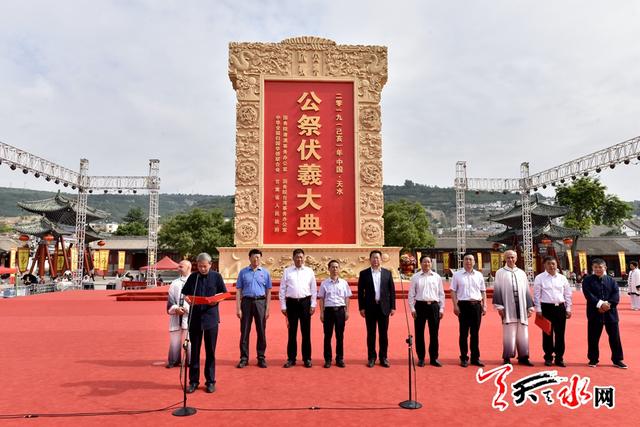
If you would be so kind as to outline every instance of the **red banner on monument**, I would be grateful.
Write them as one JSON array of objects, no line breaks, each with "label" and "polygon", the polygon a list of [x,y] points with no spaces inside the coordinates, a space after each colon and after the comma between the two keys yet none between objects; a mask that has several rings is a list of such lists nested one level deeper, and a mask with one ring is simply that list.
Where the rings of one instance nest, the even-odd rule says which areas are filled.
[{"label": "red banner on monument", "polygon": [[283,81],[267,81],[265,82],[264,103],[264,207],[263,240],[264,244],[356,244],[354,104],[353,82]]}]

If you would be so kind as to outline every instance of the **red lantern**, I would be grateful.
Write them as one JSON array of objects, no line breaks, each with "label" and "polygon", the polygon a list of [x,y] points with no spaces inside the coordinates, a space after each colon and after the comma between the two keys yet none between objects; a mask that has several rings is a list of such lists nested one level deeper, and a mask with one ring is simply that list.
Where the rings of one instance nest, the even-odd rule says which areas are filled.
[{"label": "red lantern", "polygon": [[106,242],[103,240],[101,240],[97,242],[97,245],[101,247],[105,246]]},{"label": "red lantern", "polygon": [[566,246],[571,247],[573,243],[573,239],[569,237],[568,237],[564,239],[563,238],[563,242]]},{"label": "red lantern", "polygon": [[496,251],[500,249],[501,245],[500,243],[496,242],[492,245],[493,250],[495,250]]},{"label": "red lantern", "polygon": [[43,236],[43,239],[48,242],[52,242],[50,241],[54,240],[54,236],[50,234],[47,234]]},{"label": "red lantern", "polygon": [[19,240],[25,242],[29,241],[29,239],[30,239],[28,235],[22,234],[21,236],[20,234]]},{"label": "red lantern", "polygon": [[547,246],[551,244],[552,242],[552,240],[547,237],[546,237],[541,240],[541,242],[542,244]]}]

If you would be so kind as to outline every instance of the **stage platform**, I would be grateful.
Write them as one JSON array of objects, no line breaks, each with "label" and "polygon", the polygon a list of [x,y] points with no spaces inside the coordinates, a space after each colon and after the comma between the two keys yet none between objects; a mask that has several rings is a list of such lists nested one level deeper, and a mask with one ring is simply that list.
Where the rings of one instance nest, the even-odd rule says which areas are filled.
[{"label": "stage platform", "polygon": [[[589,392],[596,386],[615,386],[615,409],[593,408],[593,400],[574,410],[541,401],[516,407],[510,395],[505,396],[509,406],[503,413],[492,407],[491,402],[497,390],[492,381],[480,384],[476,380],[476,368],[458,366],[458,323],[449,300],[440,331],[440,360],[445,366],[417,368],[418,400],[424,405],[422,409],[412,411],[399,408],[397,403],[407,399],[406,326],[402,305],[405,300],[398,300],[398,311],[390,323],[390,369],[366,367],[365,326],[353,299],[345,334],[345,369],[322,367],[322,325],[316,312],[312,321],[313,368],[295,367],[287,370],[281,367],[286,358],[286,324],[276,301],[271,301],[271,315],[267,327],[267,370],[255,366],[255,333],[252,334],[250,365],[242,370],[234,368],[238,361],[239,321],[235,316],[235,301],[223,301],[217,352],[217,392],[207,395],[201,388],[189,397],[189,405],[200,409],[195,416],[183,419],[174,418],[169,410],[125,415],[105,415],[109,412],[161,409],[182,403],[178,368],[164,369],[168,340],[165,302],[158,301],[116,302],[112,291],[84,291],[78,290],[0,300],[2,386],[0,390],[0,424],[44,426],[54,425],[105,426],[128,424],[138,426],[189,425],[320,425],[387,426],[410,425],[502,425],[523,426],[561,423],[566,426],[605,423],[609,425],[633,425],[640,399],[640,312],[631,311],[627,294],[620,305],[621,333],[628,371],[612,367],[605,335],[601,342],[601,365],[594,369],[586,366],[586,323],[584,298],[576,292],[574,315],[567,326],[567,368],[558,368],[559,375],[569,377],[574,374],[590,378]],[[501,365],[501,327],[498,314],[491,307],[482,323],[480,345],[486,371]],[[526,376],[546,370],[542,362],[541,337],[538,329],[530,324],[531,358],[536,367],[515,366],[507,381],[509,385]],[[38,419],[5,418],[11,415],[42,414]],[[557,393],[561,385],[552,388]]]}]

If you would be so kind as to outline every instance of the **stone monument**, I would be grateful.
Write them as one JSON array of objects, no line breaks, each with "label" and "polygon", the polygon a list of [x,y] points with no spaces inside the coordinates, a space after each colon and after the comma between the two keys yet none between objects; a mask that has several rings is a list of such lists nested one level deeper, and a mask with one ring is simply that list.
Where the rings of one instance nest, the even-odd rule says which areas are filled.
[{"label": "stone monument", "polygon": [[281,277],[283,269],[291,264],[291,251],[298,246],[306,250],[306,264],[313,268],[319,278],[328,277],[327,262],[334,258],[341,262],[343,278],[355,278],[360,270],[369,266],[368,257],[372,248],[383,251],[383,266],[397,272],[400,248],[384,246],[380,96],[387,79],[387,48],[382,46],[338,45],[332,40],[314,37],[295,37],[276,43],[229,43],[229,76],[237,95],[236,142],[235,247],[220,248],[220,272],[226,280],[235,280],[240,269],[248,264],[248,249],[255,247],[262,249],[264,263],[276,279]]}]

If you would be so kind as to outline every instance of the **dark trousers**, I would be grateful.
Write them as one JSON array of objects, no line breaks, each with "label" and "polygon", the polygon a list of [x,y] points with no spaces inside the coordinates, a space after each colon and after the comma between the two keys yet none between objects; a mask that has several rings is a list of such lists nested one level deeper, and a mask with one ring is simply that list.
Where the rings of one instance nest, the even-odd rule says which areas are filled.
[{"label": "dark trousers", "polygon": [[336,361],[342,361],[344,356],[343,347],[343,341],[345,325],[345,307],[325,307],[324,312],[324,320],[323,324],[324,336],[324,360],[329,363],[332,359],[332,348],[331,343],[334,330],[335,328],[336,338]]},{"label": "dark trousers", "polygon": [[303,361],[311,360],[311,341],[310,337],[311,325],[311,315],[310,311],[311,305],[310,296],[299,300],[291,298],[286,299],[288,326],[288,333],[287,356],[289,361],[295,361],[297,356],[297,339],[298,321],[300,324],[300,328],[302,339],[301,351]]},{"label": "dark trousers", "polygon": [[[459,316],[459,336],[460,360],[465,361],[469,360],[468,352],[470,346],[470,353],[471,361],[476,361],[480,359],[479,342],[479,332],[482,316],[482,307],[481,303],[472,303],[468,301],[459,301],[458,304],[460,313]],[[468,346],[467,339],[470,335],[469,344]]]},{"label": "dark trousers", "polygon": [[566,309],[564,303],[557,306],[555,304],[541,303],[541,311],[543,316],[551,322],[552,328],[552,334],[548,335],[542,331],[542,342],[544,353],[544,359],[549,362],[553,361],[554,353],[556,362],[563,361],[563,357],[565,350]]},{"label": "dark trousers", "polygon": [[376,328],[378,329],[379,337],[379,355],[380,360],[387,359],[388,341],[388,332],[389,316],[383,314],[380,305],[376,305],[365,309],[365,318],[367,333],[367,342],[368,360],[376,360]]},{"label": "dark trousers", "polygon": [[416,301],[415,305],[416,315],[414,321],[416,344],[416,351],[419,360],[425,360],[425,339],[424,334],[425,330],[425,326],[428,322],[429,332],[429,356],[432,361],[437,360],[439,353],[439,348],[438,335],[440,319],[439,312],[440,307],[438,302],[433,302],[429,303],[422,301]]},{"label": "dark trousers", "polygon": [[213,328],[205,330],[195,329],[190,329],[191,354],[189,368],[189,381],[193,384],[199,384],[200,366],[200,353],[202,340],[204,337],[205,357],[205,366],[204,373],[206,384],[215,384],[215,351],[217,342],[218,330],[217,324]]},{"label": "dark trousers", "polygon": [[257,337],[256,349],[258,359],[265,359],[266,341],[266,320],[265,315],[267,302],[265,298],[258,299],[247,297],[243,297],[241,301],[241,308],[242,314],[240,322],[241,329],[240,346],[241,360],[248,361],[249,357],[249,346],[251,326],[254,320]]},{"label": "dark trousers", "polygon": [[609,344],[612,354],[610,359],[614,362],[618,362],[623,360],[623,352],[619,332],[619,327],[618,322],[609,322],[603,323],[600,317],[588,319],[588,360],[595,363],[599,362],[599,341],[604,326],[609,339]]}]

